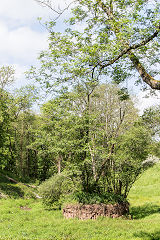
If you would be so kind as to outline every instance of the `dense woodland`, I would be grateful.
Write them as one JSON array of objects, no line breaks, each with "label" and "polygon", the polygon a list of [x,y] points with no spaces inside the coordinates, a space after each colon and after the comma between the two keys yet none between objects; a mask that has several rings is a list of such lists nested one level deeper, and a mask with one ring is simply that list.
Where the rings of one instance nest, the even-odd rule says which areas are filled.
[{"label": "dense woodland", "polygon": [[[101,201],[111,200],[118,201],[126,198],[132,185],[145,168],[144,162],[149,154],[153,154],[159,156],[159,141],[155,140],[159,135],[159,124],[160,118],[159,107],[149,109],[140,117],[130,96],[125,94],[115,85],[111,85],[101,84],[95,88],[93,93],[89,96],[76,89],[70,92],[64,93],[50,100],[42,105],[39,113],[33,112],[32,107],[35,102],[37,93],[35,88],[27,86],[15,92],[13,95],[1,87],[1,99],[0,103],[1,119],[0,129],[1,139],[0,157],[1,171],[6,173],[10,172],[24,181],[34,181],[39,180],[40,183],[52,176],[52,178],[42,184],[42,195],[45,194],[49,195],[48,185],[52,185],[56,194],[56,201],[59,201],[60,196],[74,193],[80,202]],[[53,200],[48,199],[47,203],[53,203]],[[58,187],[58,194],[57,192],[56,187]]]},{"label": "dense woodland", "polygon": [[[146,167],[145,161],[149,155],[155,155],[159,157],[159,139],[160,107],[148,108],[140,118],[134,104],[134,99],[128,92],[127,86],[133,81],[137,84],[142,84],[144,88],[149,87],[159,90],[159,81],[152,77],[160,72],[155,68],[159,62],[158,56],[159,50],[159,1],[153,1],[151,9],[149,1],[121,1],[117,0],[103,1],[84,1],[76,0],[71,12],[71,17],[66,22],[66,28],[64,33],[54,32],[55,20],[45,24],[49,32],[49,46],[47,51],[43,51],[39,56],[40,68],[32,67],[26,75],[32,82],[36,81],[37,84],[24,87],[11,93],[7,90],[7,86],[14,80],[14,70],[10,67],[1,67],[0,72],[0,164],[1,171],[11,172],[25,180],[42,182],[49,178],[41,187],[42,194],[48,204],[61,201],[61,197],[73,195],[80,202],[87,203],[94,202],[122,201],[126,200],[131,187]],[[49,100],[42,104],[39,111],[32,111],[44,92],[51,95]],[[36,1],[49,7],[56,12],[49,1]],[[81,25],[80,31],[75,27]],[[58,13],[59,18],[63,11]]]}]

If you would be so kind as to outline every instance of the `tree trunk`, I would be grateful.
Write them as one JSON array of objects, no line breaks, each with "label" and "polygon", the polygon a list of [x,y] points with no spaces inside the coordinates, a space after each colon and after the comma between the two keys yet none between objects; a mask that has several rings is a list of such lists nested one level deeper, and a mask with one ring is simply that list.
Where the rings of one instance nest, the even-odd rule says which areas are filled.
[{"label": "tree trunk", "polygon": [[21,128],[20,139],[20,172],[21,176],[22,176],[24,172],[23,169],[24,171],[23,166],[23,159],[24,161],[23,156],[23,151],[24,137],[24,123],[22,119],[22,123],[20,124],[22,124]]},{"label": "tree trunk", "polygon": [[92,150],[90,145],[88,143],[89,147],[90,153],[92,161],[92,167],[93,177],[96,182],[96,169],[95,156],[93,150]]},{"label": "tree trunk", "polygon": [[62,157],[60,155],[58,158],[57,166],[58,170],[58,174],[62,173],[61,172],[61,165]]},{"label": "tree trunk", "polygon": [[143,81],[147,84],[153,89],[155,89],[160,90],[160,81],[156,80],[146,72],[145,68],[143,66],[140,62],[139,60],[133,52],[130,52],[128,55],[134,66],[136,68],[140,75]]}]

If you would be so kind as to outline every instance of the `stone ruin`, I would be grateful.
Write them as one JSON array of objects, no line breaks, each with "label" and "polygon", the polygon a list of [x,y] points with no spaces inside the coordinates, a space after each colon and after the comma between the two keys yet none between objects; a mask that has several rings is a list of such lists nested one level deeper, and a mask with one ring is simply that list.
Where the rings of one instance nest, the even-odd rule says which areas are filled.
[{"label": "stone ruin", "polygon": [[63,214],[66,219],[73,218],[77,218],[83,220],[91,219],[95,219],[100,216],[104,217],[108,217],[117,218],[125,215],[129,213],[129,204],[127,203],[119,203],[115,204],[101,204],[83,205],[78,204],[76,205],[67,205],[63,210]]}]

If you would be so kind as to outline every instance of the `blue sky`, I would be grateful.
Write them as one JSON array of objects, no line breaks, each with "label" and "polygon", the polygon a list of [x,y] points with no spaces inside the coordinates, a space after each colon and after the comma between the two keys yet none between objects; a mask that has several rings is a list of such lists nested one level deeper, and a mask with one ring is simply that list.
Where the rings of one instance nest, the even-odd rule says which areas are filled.
[{"label": "blue sky", "polygon": [[[35,0],[7,0],[1,1],[0,14],[0,66],[5,65],[14,65],[16,72],[15,76],[16,76],[15,86],[19,87],[27,83],[25,77],[24,72],[29,69],[31,65],[35,65],[38,63],[37,59],[39,52],[47,48],[48,44],[47,40],[48,38],[48,33],[46,29],[38,22],[37,18],[41,16],[44,22],[50,18],[54,18],[55,16],[54,12],[37,4]],[[138,98],[139,96],[139,101],[138,106],[142,109],[153,104],[158,103],[160,104],[160,93],[159,98],[155,97],[151,97],[146,99],[143,99],[144,93],[140,92]],[[55,0],[56,7],[60,6],[62,9],[65,5],[65,0]],[[57,30],[61,31],[63,26],[62,25],[63,18],[67,17],[64,14],[59,21],[57,25]]]}]

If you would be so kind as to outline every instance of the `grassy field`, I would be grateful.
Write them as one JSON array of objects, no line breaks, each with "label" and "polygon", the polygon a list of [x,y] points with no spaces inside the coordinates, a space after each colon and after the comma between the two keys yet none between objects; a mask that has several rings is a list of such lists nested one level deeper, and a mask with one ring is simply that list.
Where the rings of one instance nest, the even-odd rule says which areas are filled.
[{"label": "grassy field", "polygon": [[[0,240],[10,240],[12,239],[17,240],[29,239],[41,240],[39,239],[48,240],[89,240],[127,240],[131,239],[140,240],[160,240],[160,165],[159,163],[145,172],[139,179],[132,188],[129,196],[129,200],[131,204],[130,210],[133,217],[132,220],[121,219],[101,218],[94,220],[81,221],[81,220],[74,219],[67,220],[63,218],[61,211],[52,211],[44,210],[40,200],[28,199],[0,199]],[[18,190],[19,186],[8,184],[8,189],[13,188],[17,191],[21,192],[22,196],[24,196],[23,190]],[[4,186],[1,182],[0,187],[4,189]]]}]

